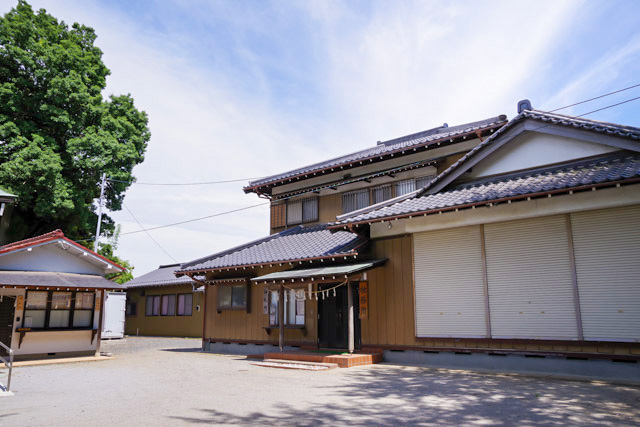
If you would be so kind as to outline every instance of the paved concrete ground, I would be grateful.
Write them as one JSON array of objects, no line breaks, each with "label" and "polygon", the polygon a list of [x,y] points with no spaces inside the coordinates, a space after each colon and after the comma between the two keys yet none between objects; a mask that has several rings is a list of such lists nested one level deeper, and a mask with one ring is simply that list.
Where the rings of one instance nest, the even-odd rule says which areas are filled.
[{"label": "paved concrete ground", "polygon": [[482,424],[505,425],[640,425],[640,389],[635,387],[512,376],[486,375],[464,372],[384,365],[314,372],[257,367],[240,357],[199,353],[200,341],[188,339],[127,338],[103,344],[103,350],[112,352],[116,358],[110,361],[15,368],[13,382],[14,396],[0,398],[0,425],[22,426],[37,425],[183,425],[196,423],[282,425],[348,424],[382,424],[467,425]]}]

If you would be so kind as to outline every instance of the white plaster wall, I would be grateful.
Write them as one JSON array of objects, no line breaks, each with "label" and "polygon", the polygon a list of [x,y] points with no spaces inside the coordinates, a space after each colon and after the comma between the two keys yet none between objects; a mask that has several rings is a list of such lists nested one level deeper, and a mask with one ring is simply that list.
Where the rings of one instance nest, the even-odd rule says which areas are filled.
[{"label": "white plaster wall", "polygon": [[34,247],[31,251],[24,250],[0,256],[0,269],[7,270],[22,271],[33,271],[62,272],[84,274],[94,274],[101,275],[105,272],[100,268],[67,251],[60,248],[58,244],[49,244]]},{"label": "white plaster wall", "polygon": [[559,136],[533,132],[527,132],[509,142],[473,167],[472,171],[464,176],[466,178],[487,176],[552,164],[596,155],[619,150],[610,146]]}]

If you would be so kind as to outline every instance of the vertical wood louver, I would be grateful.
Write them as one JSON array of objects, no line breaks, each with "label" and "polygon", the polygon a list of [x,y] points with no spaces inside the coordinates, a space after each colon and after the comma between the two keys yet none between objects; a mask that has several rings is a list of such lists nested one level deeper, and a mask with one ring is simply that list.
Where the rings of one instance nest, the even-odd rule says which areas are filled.
[{"label": "vertical wood louver", "polygon": [[626,207],[575,213],[571,215],[578,287],[584,335],[585,340],[640,341],[640,206]]},{"label": "vertical wood louver", "polygon": [[416,300],[416,332],[418,337],[486,337],[486,318],[483,282],[483,263],[481,253],[481,232],[479,226],[467,227],[418,233],[414,235],[415,294]]},{"label": "vertical wood louver", "polygon": [[572,270],[565,216],[560,215],[497,223],[485,225],[485,245],[487,261],[487,273],[492,334],[494,338],[570,339],[574,340],[578,338],[573,291]]}]

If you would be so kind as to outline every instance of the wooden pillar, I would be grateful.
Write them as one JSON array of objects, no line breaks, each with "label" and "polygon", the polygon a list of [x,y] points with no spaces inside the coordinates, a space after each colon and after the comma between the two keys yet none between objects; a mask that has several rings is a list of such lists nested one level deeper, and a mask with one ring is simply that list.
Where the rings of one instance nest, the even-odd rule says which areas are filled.
[{"label": "wooden pillar", "polygon": [[207,316],[207,289],[208,287],[206,283],[202,286],[204,286],[204,295],[202,303],[203,318],[202,333],[202,351],[206,351],[207,350],[205,342],[206,339],[208,339],[207,334],[206,328]]},{"label": "wooden pillar", "polygon": [[103,325],[104,311],[104,302],[105,304],[104,298],[105,294],[104,289],[101,289],[99,294],[100,296],[99,312],[97,336],[97,340],[96,351],[95,355],[100,357],[101,338],[101,334]]},{"label": "wooden pillar", "polygon": [[352,286],[350,281],[347,282],[347,286],[348,316],[348,350],[351,355],[354,351],[355,347],[354,330],[354,310],[353,299]]},{"label": "wooden pillar", "polygon": [[280,352],[283,352],[284,348],[284,286],[280,284],[279,293],[278,315],[279,335],[279,344]]}]

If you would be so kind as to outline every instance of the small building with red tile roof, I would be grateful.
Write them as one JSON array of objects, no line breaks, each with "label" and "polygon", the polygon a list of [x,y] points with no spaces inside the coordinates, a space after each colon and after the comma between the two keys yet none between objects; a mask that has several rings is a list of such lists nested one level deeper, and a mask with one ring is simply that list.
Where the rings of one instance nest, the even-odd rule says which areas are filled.
[{"label": "small building with red tile roof", "polygon": [[[60,229],[45,234],[0,246],[0,342],[13,350],[16,359],[83,356],[99,354],[105,291],[122,291],[122,286],[105,278],[107,274],[124,272],[125,268],[64,236]],[[0,352],[4,357],[8,351],[0,345]]]}]

